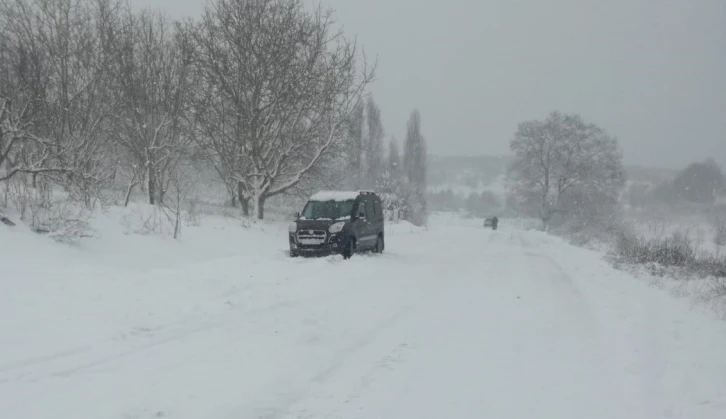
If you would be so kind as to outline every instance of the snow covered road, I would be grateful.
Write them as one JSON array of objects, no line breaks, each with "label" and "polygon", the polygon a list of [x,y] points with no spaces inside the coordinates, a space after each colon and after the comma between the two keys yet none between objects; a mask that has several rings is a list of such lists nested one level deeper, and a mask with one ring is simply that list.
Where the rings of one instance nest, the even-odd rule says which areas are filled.
[{"label": "snow covered road", "polygon": [[572,247],[553,237],[503,226],[498,232],[480,228],[478,222],[438,216],[429,231],[390,228],[385,255],[352,258],[290,259],[284,255],[284,230],[259,236],[253,251],[133,275],[130,285],[120,276],[103,280],[101,267],[81,271],[85,279],[65,282],[49,292],[58,300],[83,292],[92,297],[65,303],[89,308],[67,308],[56,300],[41,322],[37,313],[42,301],[29,308],[25,294],[43,288],[2,282],[2,304],[13,309],[0,324],[0,418],[182,418],[187,419],[292,418],[720,418],[726,417],[726,326],[704,313],[689,310],[689,305],[607,266],[596,253]]}]

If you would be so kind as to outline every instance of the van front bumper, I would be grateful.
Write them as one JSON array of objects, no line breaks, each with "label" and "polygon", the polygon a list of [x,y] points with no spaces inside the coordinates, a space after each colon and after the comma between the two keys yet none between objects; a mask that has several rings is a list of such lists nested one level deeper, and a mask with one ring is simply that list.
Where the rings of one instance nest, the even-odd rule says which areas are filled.
[{"label": "van front bumper", "polygon": [[290,253],[293,255],[305,256],[303,255],[318,256],[336,254],[341,253],[342,246],[341,245],[341,238],[339,234],[328,235],[323,243],[319,244],[303,244],[298,241],[295,233],[289,233],[289,243]]}]

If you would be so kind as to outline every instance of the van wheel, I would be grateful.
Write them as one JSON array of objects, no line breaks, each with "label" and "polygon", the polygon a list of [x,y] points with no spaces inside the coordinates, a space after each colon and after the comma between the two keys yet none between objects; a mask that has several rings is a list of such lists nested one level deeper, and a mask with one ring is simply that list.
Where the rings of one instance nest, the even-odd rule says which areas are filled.
[{"label": "van wheel", "polygon": [[377,241],[374,250],[375,253],[383,253],[383,252],[385,248],[385,243],[383,235],[381,234],[382,235],[378,235]]}]

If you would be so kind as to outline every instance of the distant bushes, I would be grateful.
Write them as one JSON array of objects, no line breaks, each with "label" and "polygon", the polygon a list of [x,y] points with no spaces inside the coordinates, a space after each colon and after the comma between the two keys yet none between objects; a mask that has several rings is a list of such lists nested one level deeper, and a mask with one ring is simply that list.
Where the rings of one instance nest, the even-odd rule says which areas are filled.
[{"label": "distant bushes", "polygon": [[705,278],[709,277],[718,278],[726,278],[726,255],[714,253],[699,249],[683,234],[676,233],[669,237],[648,239],[622,230],[616,235],[615,246],[608,256],[615,261],[622,263],[635,264],[647,266],[652,273],[662,276],[668,274],[668,268],[676,268],[676,277],[683,279],[694,277]]},{"label": "distant bushes", "polygon": [[702,162],[694,162],[676,174],[674,178],[669,180],[662,180],[654,184],[650,182],[633,182],[626,191],[622,198],[633,208],[652,209],[667,207],[676,208],[691,205],[713,205],[723,198],[726,193],[726,176],[719,165],[712,159],[708,159]]},{"label": "distant bushes", "polygon": [[608,255],[608,259],[617,267],[624,267],[638,269],[645,268],[649,274],[658,277],[665,277],[678,281],[673,284],[673,291],[682,296],[686,295],[691,297],[695,300],[709,305],[726,318],[726,254],[711,252],[701,249],[697,246],[685,235],[681,233],[676,233],[669,237],[649,239],[622,231],[617,237],[615,245]]},{"label": "distant bushes", "polygon": [[714,243],[720,246],[726,246],[726,206],[721,206],[715,211],[712,219],[712,223],[714,230]]},{"label": "distant bushes", "polygon": [[555,227],[549,231],[565,238],[572,244],[582,247],[601,248],[601,246],[612,246],[619,234],[625,231],[632,231],[631,227],[615,217],[606,217],[605,216],[586,220],[575,218]]}]

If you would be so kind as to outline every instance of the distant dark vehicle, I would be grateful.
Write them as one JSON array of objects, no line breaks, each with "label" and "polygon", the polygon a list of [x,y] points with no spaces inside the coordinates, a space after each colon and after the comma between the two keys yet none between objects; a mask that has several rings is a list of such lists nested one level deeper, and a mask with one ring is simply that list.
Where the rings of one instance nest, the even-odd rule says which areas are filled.
[{"label": "distant dark vehicle", "polygon": [[484,227],[490,227],[494,230],[498,229],[497,228],[498,222],[498,217],[494,216],[495,217],[491,217],[485,218],[484,223]]},{"label": "distant dark vehicle", "polygon": [[378,253],[383,253],[385,246],[384,215],[381,198],[372,191],[357,191],[353,192],[335,191],[322,191],[310,197],[301,214],[297,214],[296,220],[289,227],[290,256],[342,254],[346,260],[355,253],[368,250]]}]

